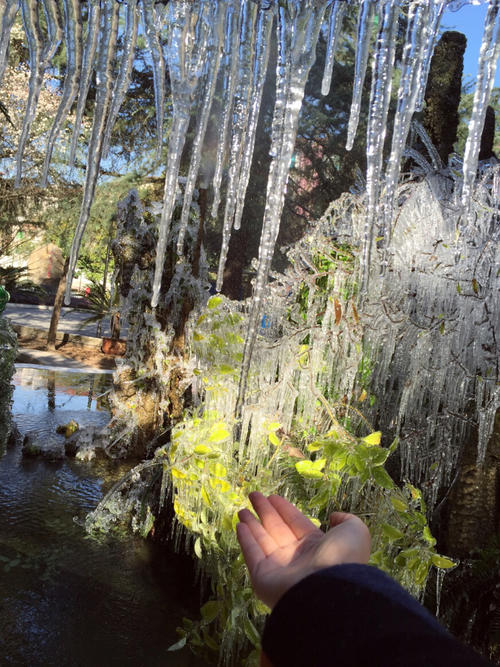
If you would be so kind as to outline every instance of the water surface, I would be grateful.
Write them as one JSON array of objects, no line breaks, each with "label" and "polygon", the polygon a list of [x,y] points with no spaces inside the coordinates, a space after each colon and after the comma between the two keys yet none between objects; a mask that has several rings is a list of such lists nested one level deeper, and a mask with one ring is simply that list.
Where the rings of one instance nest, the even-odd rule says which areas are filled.
[{"label": "water surface", "polygon": [[[56,462],[22,458],[21,447],[9,449],[0,463],[0,665],[106,666],[111,665],[194,665],[188,653],[168,654],[166,648],[178,639],[174,630],[183,617],[196,615],[198,604],[191,568],[183,558],[133,536],[122,538],[108,537],[98,540],[88,537],[74,518],[82,519],[95,506],[105,490],[128,469],[124,466],[108,463],[86,464],[70,459]],[[110,377],[29,368],[23,365],[14,378],[14,418],[22,435],[30,430],[53,445],[63,447],[64,439],[54,435],[55,425],[74,419],[81,425],[106,423],[108,416],[101,399],[95,398],[109,387]]]}]

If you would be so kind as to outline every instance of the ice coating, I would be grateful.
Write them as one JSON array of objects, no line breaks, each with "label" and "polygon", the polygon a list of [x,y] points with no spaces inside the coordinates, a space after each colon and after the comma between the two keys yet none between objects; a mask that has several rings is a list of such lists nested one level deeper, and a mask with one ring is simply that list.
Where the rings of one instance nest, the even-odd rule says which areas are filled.
[{"label": "ice coating", "polygon": [[65,44],[67,51],[67,67],[64,81],[61,101],[48,138],[44,165],[41,180],[41,186],[46,188],[50,163],[54,146],[63,124],[72,106],[78,92],[79,80],[82,64],[82,22],[79,0],[64,0],[63,4],[64,10],[64,28]]},{"label": "ice coating", "polygon": [[104,137],[102,155],[105,160],[108,154],[111,135],[116,120],[129,86],[132,70],[138,31],[138,21],[139,15],[136,5],[132,2],[127,5],[126,9],[125,30],[123,38],[123,46],[120,63],[120,67],[115,82],[113,92],[111,97],[111,101]]},{"label": "ice coating", "polygon": [[425,53],[424,61],[420,79],[418,97],[416,105],[416,111],[420,111],[423,107],[426,84],[429,73],[433,52],[437,41],[439,28],[444,11],[447,6],[447,0],[432,0],[430,4],[430,23],[428,29],[428,39],[424,45]]},{"label": "ice coating", "polygon": [[103,145],[104,130],[113,90],[113,62],[115,56],[120,5],[112,0],[108,0],[103,8],[103,36],[100,46],[96,70],[96,100],[93,118],[92,132],[88,149],[86,173],[83,196],[79,219],[76,227],[70,255],[68,274],[65,297],[66,304],[70,304],[72,279],[75,271],[82,237],[89,218],[98,178]]},{"label": "ice coating", "polygon": [[369,117],[368,117],[366,154],[367,158],[366,188],[367,208],[362,244],[362,260],[361,264],[362,278],[361,292],[366,292],[368,284],[372,250],[375,237],[378,233],[377,224],[379,198],[381,185],[381,174],[383,158],[383,150],[387,127],[387,118],[392,87],[392,79],[395,51],[395,41],[400,0],[391,0],[384,3],[379,21],[379,27],[373,59]]},{"label": "ice coating", "polygon": [[221,58],[224,39],[224,32],[229,4],[225,2],[220,2],[212,8],[213,13],[210,20],[214,27],[216,38],[212,48],[212,55],[208,55],[213,64],[209,69],[205,92],[199,112],[197,127],[193,144],[189,169],[185,187],[180,229],[177,244],[177,254],[182,257],[184,253],[184,240],[189,218],[196,182],[201,164],[203,144],[212,108]]},{"label": "ice coating", "polygon": [[267,196],[259,251],[258,266],[249,316],[247,333],[243,355],[242,370],[236,411],[238,415],[241,411],[245,396],[248,371],[262,313],[262,302],[280,223],[290,164],[295,144],[298,122],[305,86],[310,69],[315,59],[315,47],[325,11],[326,5],[319,6],[314,0],[298,0],[288,3],[288,8],[278,7],[278,53],[276,102],[274,115],[271,152],[273,158],[271,163],[267,188]]},{"label": "ice coating", "polygon": [[92,75],[94,70],[94,64],[100,32],[101,10],[101,5],[99,0],[92,0],[88,4],[87,29],[85,44],[82,57],[82,67],[80,77],[77,106],[75,114],[75,121],[72,136],[68,161],[70,168],[73,168],[75,160],[80,131]]},{"label": "ice coating", "polygon": [[227,14],[226,35],[222,68],[224,73],[222,95],[224,102],[223,110],[218,125],[220,139],[217,146],[216,163],[212,185],[214,193],[211,213],[212,217],[217,217],[220,201],[220,190],[223,173],[224,160],[226,152],[228,131],[233,108],[233,103],[239,66],[240,22],[245,14],[248,0],[243,0],[235,6],[231,6]]},{"label": "ice coating", "polygon": [[490,0],[487,14],[485,20],[484,32],[480,52],[476,87],[474,94],[473,109],[468,130],[468,135],[465,148],[463,172],[463,186],[461,195],[462,203],[466,208],[470,206],[470,200],[475,179],[482,132],[487,108],[493,86],[500,49],[500,2],[496,0]]},{"label": "ice coating", "polygon": [[158,306],[165,254],[176,197],[180,163],[190,119],[193,96],[206,66],[206,53],[209,45],[212,27],[209,18],[211,14],[209,0],[198,0],[189,3],[181,0],[168,3],[168,32],[167,59],[170,75],[173,104],[173,120],[169,138],[168,153],[162,214],[160,219],[155,274],[153,284],[152,307]]},{"label": "ice coating", "polygon": [[347,6],[347,2],[333,2],[330,14],[326,56],[324,73],[321,92],[326,96],[330,91],[333,69],[335,53],[345,11]]},{"label": "ice coating", "polygon": [[256,53],[254,61],[252,84],[252,96],[241,165],[240,171],[239,184],[236,195],[236,206],[233,226],[236,231],[240,228],[246,193],[250,177],[250,172],[255,144],[257,127],[269,59],[271,43],[271,32],[274,16],[270,10],[260,10],[258,18],[256,37]]},{"label": "ice coating", "polygon": [[223,234],[221,248],[219,256],[219,266],[217,280],[217,290],[222,289],[223,272],[230,240],[236,206],[240,175],[244,151],[252,97],[252,73],[256,44],[256,31],[257,5],[251,2],[245,4],[242,8],[241,32],[240,39],[238,77],[237,88],[235,92],[230,151],[230,159],[223,226]]},{"label": "ice coating", "polygon": [[358,16],[357,37],[357,41],[355,59],[355,69],[353,87],[353,94],[348,127],[348,131],[346,145],[346,150],[351,150],[352,148],[359,120],[362,94],[368,60],[372,25],[375,7],[375,4],[369,0],[361,0],[361,3]]},{"label": "ice coating", "polygon": [[0,3],[0,28],[1,32],[0,37],[0,84],[1,84],[7,63],[10,33],[13,24],[19,8],[18,4],[18,0],[4,0],[4,2]]},{"label": "ice coating", "polygon": [[[256,52],[254,62],[252,82],[252,93],[245,139],[243,143],[238,186],[236,190],[236,196],[233,202],[231,211],[234,215],[233,228],[236,230],[240,229],[246,194],[250,178],[250,173],[255,144],[257,126],[266,76],[271,42],[271,31],[273,20],[273,13],[269,10],[260,10],[257,23],[256,34]],[[216,288],[218,290],[222,289],[223,277],[231,231],[231,221],[229,218],[224,227],[222,244],[219,256],[219,264]]]},{"label": "ice coating", "polygon": [[[32,0],[21,0],[21,9],[28,42],[30,69],[29,92],[21,134],[19,139],[16,157],[16,168],[15,187],[19,187],[21,183],[23,157],[33,121],[35,117],[37,105],[43,82],[44,73],[58,46],[61,38],[61,28],[59,23],[57,6],[54,0],[46,0],[42,3]],[[41,4],[45,14],[47,26],[47,35],[42,29],[40,23],[40,8]]]},{"label": "ice coating", "polygon": [[425,53],[428,42],[428,17],[431,9],[428,3],[413,3],[409,9],[406,36],[401,65],[401,79],[392,135],[392,143],[385,176],[384,209],[381,218],[380,236],[384,236],[386,244],[391,241],[394,195],[398,182],[400,170],[401,160],[410,128],[411,121],[415,111]]},{"label": "ice coating", "polygon": [[157,126],[157,158],[160,159],[163,142],[164,111],[165,105],[165,82],[166,72],[165,59],[162,47],[157,23],[155,13],[155,0],[143,0],[142,7],[142,12],[146,41],[151,54],[155,97],[156,120]]},{"label": "ice coating", "polygon": [[[358,38],[355,60],[356,75],[353,84],[353,103],[349,129],[348,146],[352,145],[359,115],[359,107],[373,31],[375,8],[378,16],[378,36],[375,46],[373,83],[369,112],[367,193],[368,209],[362,223],[358,226],[359,240],[364,249],[363,264],[365,273],[375,275],[372,267],[381,268],[381,260],[377,253],[372,253],[375,237],[385,234],[384,244],[392,254],[398,251],[397,243],[391,242],[392,217],[390,213],[393,193],[398,179],[400,157],[403,153],[413,106],[417,109],[422,102],[433,48],[437,38],[440,20],[446,7],[456,9],[467,3],[460,2],[448,3],[444,0],[431,0],[419,2],[381,0],[377,3],[364,1],[350,3],[355,9],[359,7]],[[171,0],[164,9],[148,0],[138,0],[137,11],[142,8],[144,16],[148,6],[151,13],[150,18],[144,23],[150,26],[156,39],[149,43],[157,85],[155,95],[158,118],[163,115],[164,102],[159,102],[165,77],[161,72],[163,32],[158,20],[160,10],[168,38],[166,47],[169,53],[169,64],[173,90],[174,111],[173,126],[170,136],[169,158],[165,176],[165,195],[161,225],[161,242],[158,247],[157,268],[154,300],[160,298],[160,283],[164,254],[169,241],[172,215],[175,201],[181,156],[189,120],[202,104],[210,100],[210,96],[203,98],[204,92],[211,92],[207,82],[215,83],[217,75],[212,68],[219,63],[213,56],[215,45],[221,41],[220,25],[214,31],[213,13],[220,3],[198,1],[194,3]],[[236,194],[231,203],[232,214],[226,218],[236,227],[241,214],[246,186],[246,166],[252,155],[253,125],[257,118],[259,91],[267,70],[266,48],[270,45],[266,36],[272,29],[271,22],[274,11],[278,9],[278,2],[256,3],[251,0],[241,2],[226,0],[225,5],[224,47],[221,65],[221,87],[223,99],[219,105],[223,110],[217,134],[220,139],[217,149],[215,176],[213,182],[213,211],[217,213],[222,175],[226,165],[227,145],[231,140],[236,152],[242,158],[235,169]],[[303,45],[307,43],[307,58],[313,59],[321,22],[319,15],[323,18],[328,7],[338,11],[344,3],[317,0],[304,3],[293,1],[279,3],[278,39],[280,52],[277,83],[278,93],[272,129],[272,162],[254,298],[249,320],[250,325],[245,352],[244,368],[248,370],[254,337],[259,328],[262,314],[268,306],[265,295],[269,268],[279,227],[283,193],[286,186],[288,167],[295,139],[296,119],[299,112],[303,94],[302,77],[304,64],[298,56]],[[113,86],[111,75],[114,71],[115,50],[111,46],[117,32],[107,27],[100,28],[101,3],[95,0],[81,5],[90,13],[84,17],[87,27],[83,51],[78,101],[72,148],[72,161],[74,156],[90,82],[94,72],[94,54],[99,43],[98,84],[97,99],[94,111],[93,130],[87,158],[87,180],[83,207],[77,231],[72,259],[73,265],[90,207],[98,175],[103,127],[111,131],[112,121],[107,120],[112,103],[118,109],[118,101],[124,86]],[[456,221],[462,215],[465,249],[456,247],[453,256],[446,256],[446,262],[456,261],[463,255],[470,258],[468,267],[477,265],[482,255],[474,256],[467,243],[473,248],[478,238],[484,239],[484,230],[477,231],[478,213],[475,208],[474,197],[483,197],[489,207],[495,206],[481,189],[477,193],[472,184],[476,179],[477,148],[497,57],[498,29],[498,2],[491,1],[486,24],[472,120],[465,163],[465,181],[462,192],[464,203],[472,205],[472,212],[465,212],[457,200],[450,204]],[[48,0],[44,3],[22,0],[21,5],[30,56],[31,78],[28,103],[18,157],[20,166],[22,162],[22,145],[26,143],[32,118],[36,108],[37,91],[42,84],[43,76],[59,42],[57,4]],[[419,399],[417,382],[422,381],[421,388],[432,378],[440,392],[445,392],[449,383],[449,378],[443,369],[454,361],[439,352],[439,338],[435,331],[419,338],[413,348],[421,366],[420,370],[410,365],[415,380],[411,387],[407,387],[396,396],[401,404],[400,419],[403,433],[406,419],[410,422],[416,415],[411,410],[423,409],[423,399]],[[384,174],[382,153],[387,114],[387,105],[390,95],[391,77],[396,32],[395,25],[402,9],[408,19],[408,27],[402,51],[401,78],[394,134],[392,141],[391,156]],[[440,312],[450,314],[450,306],[463,308],[460,312],[463,319],[472,318],[481,322],[481,313],[472,306],[462,307],[456,284],[448,286],[449,278],[443,278],[443,287],[438,289],[442,294],[435,298],[436,282],[431,284],[430,279],[404,273],[404,282],[409,292],[417,279],[419,288],[436,311],[431,314],[430,318],[437,318]],[[478,419],[481,447],[485,445],[492,421],[492,416],[498,401],[497,395],[486,378],[484,385],[472,383],[468,378],[462,378],[458,383],[454,375],[452,390],[458,393],[449,397],[450,410],[463,409],[459,395],[459,385],[466,388],[469,396],[474,395],[480,408]],[[475,293],[474,284],[478,292],[469,302],[475,304],[480,301],[481,290],[488,290],[491,286],[491,277],[474,274],[474,278],[460,275],[459,285],[465,284]],[[74,37],[67,23],[70,9],[74,6],[74,0],[67,0],[59,6],[66,8],[64,32],[65,47],[69,58],[77,55],[70,47],[69,43]],[[425,173],[441,166],[434,149],[422,135],[432,166],[422,155],[417,159]],[[425,443],[431,442],[438,433],[448,437],[444,431],[439,432],[441,415],[440,408],[431,402],[434,426],[425,433]],[[101,4],[106,16],[106,25],[110,22],[109,13],[122,7],[132,19],[132,8],[136,6],[135,2],[112,3],[108,1]],[[0,16],[3,36],[8,34],[7,17],[14,17],[15,3],[0,2]],[[117,60],[117,78],[128,69],[131,52],[124,49],[119,52]],[[423,357],[430,349],[435,359],[439,358],[440,370],[434,374],[425,371],[425,363],[430,367],[431,360]],[[393,340],[392,334],[387,337],[387,355],[392,348],[394,359],[400,360],[397,335]],[[386,227],[381,216],[380,198],[382,185],[386,187],[387,221]],[[234,138],[232,120],[240,114],[241,119],[246,118],[246,128],[238,128]],[[450,347],[456,354],[463,349],[459,329],[455,328],[457,337]],[[254,34],[241,27],[248,24],[248,16],[258,16]],[[421,462],[410,461],[405,469],[423,470],[427,464],[423,458]],[[189,169],[193,175],[197,170],[196,164],[200,157],[196,149]],[[253,91],[245,112],[238,110],[239,101],[249,99],[248,89]],[[487,188],[497,188],[499,179],[496,173],[487,182]],[[68,58],[67,76],[68,87],[64,86],[63,97],[70,88],[70,71],[72,66]],[[498,313],[498,307],[492,302],[487,302],[483,309]],[[0,65],[3,52],[7,53],[8,40],[1,39]],[[452,178],[459,182],[459,165],[453,170]],[[491,238],[482,244],[489,252],[493,246]],[[205,121],[204,117],[199,117],[199,137]],[[439,321],[436,328],[441,336],[448,336],[445,322],[445,334],[441,334]],[[387,265],[388,275],[394,276],[392,265]],[[498,262],[498,258],[486,254],[490,262]],[[399,239],[400,229],[395,225],[393,232]],[[479,354],[478,343],[472,341],[471,345]],[[420,333],[417,326],[413,331],[414,337]],[[160,145],[162,133],[159,129],[158,145]],[[103,54],[112,58],[103,62]],[[372,261],[372,255],[377,255],[377,261]],[[243,384],[239,395],[244,396]],[[107,76],[107,84],[103,86],[102,82]],[[185,190],[191,198],[190,187]],[[471,363],[468,374],[473,375]],[[239,92],[235,105],[235,91]],[[426,242],[425,235],[418,242]],[[40,13],[45,12],[46,22]],[[242,87],[243,80],[249,89]],[[419,131],[418,125],[414,125],[415,131]],[[393,261],[390,255],[385,261]],[[417,311],[422,304],[419,299]],[[455,436],[461,436],[457,429]],[[410,445],[403,445],[410,451]],[[182,19],[183,10],[187,15]],[[455,243],[454,234],[450,239]],[[480,376],[488,377],[486,372]]]}]

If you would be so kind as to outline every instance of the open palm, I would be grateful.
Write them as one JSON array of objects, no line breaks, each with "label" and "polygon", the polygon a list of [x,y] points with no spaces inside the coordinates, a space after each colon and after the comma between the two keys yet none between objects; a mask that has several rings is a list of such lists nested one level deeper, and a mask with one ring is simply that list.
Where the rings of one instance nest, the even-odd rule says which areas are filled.
[{"label": "open palm", "polygon": [[237,535],[255,592],[260,599],[272,608],[284,593],[298,581],[318,570],[341,563],[368,563],[370,549],[370,536],[366,526],[357,516],[338,512],[330,515],[330,530],[325,534],[318,528],[293,505],[280,496],[273,495],[266,498],[262,493],[252,492],[249,497],[260,521],[247,509],[239,511],[240,522],[237,527]]}]

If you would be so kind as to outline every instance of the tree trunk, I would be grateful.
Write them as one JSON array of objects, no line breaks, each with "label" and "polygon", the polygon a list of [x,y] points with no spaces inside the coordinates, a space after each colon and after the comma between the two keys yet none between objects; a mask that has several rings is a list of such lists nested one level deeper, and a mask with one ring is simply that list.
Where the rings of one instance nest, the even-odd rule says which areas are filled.
[{"label": "tree trunk", "polygon": [[58,286],[55,298],[48,335],[47,340],[47,349],[51,350],[55,350],[57,331],[61,310],[63,303],[64,296],[69,263],[69,258],[67,258],[65,262],[63,271]]}]

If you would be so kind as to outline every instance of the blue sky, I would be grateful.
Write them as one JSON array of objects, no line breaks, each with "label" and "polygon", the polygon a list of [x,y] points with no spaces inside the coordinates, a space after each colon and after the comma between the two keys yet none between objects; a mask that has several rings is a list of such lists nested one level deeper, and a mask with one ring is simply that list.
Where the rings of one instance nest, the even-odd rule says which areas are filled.
[{"label": "blue sky", "polygon": [[[444,14],[441,25],[443,29],[449,30],[454,29],[465,34],[467,38],[467,48],[464,59],[464,82],[476,77],[479,54],[488,2],[484,2],[478,6],[466,5],[457,11],[453,12],[448,10]],[[500,86],[500,65],[496,70],[495,86]]]}]

